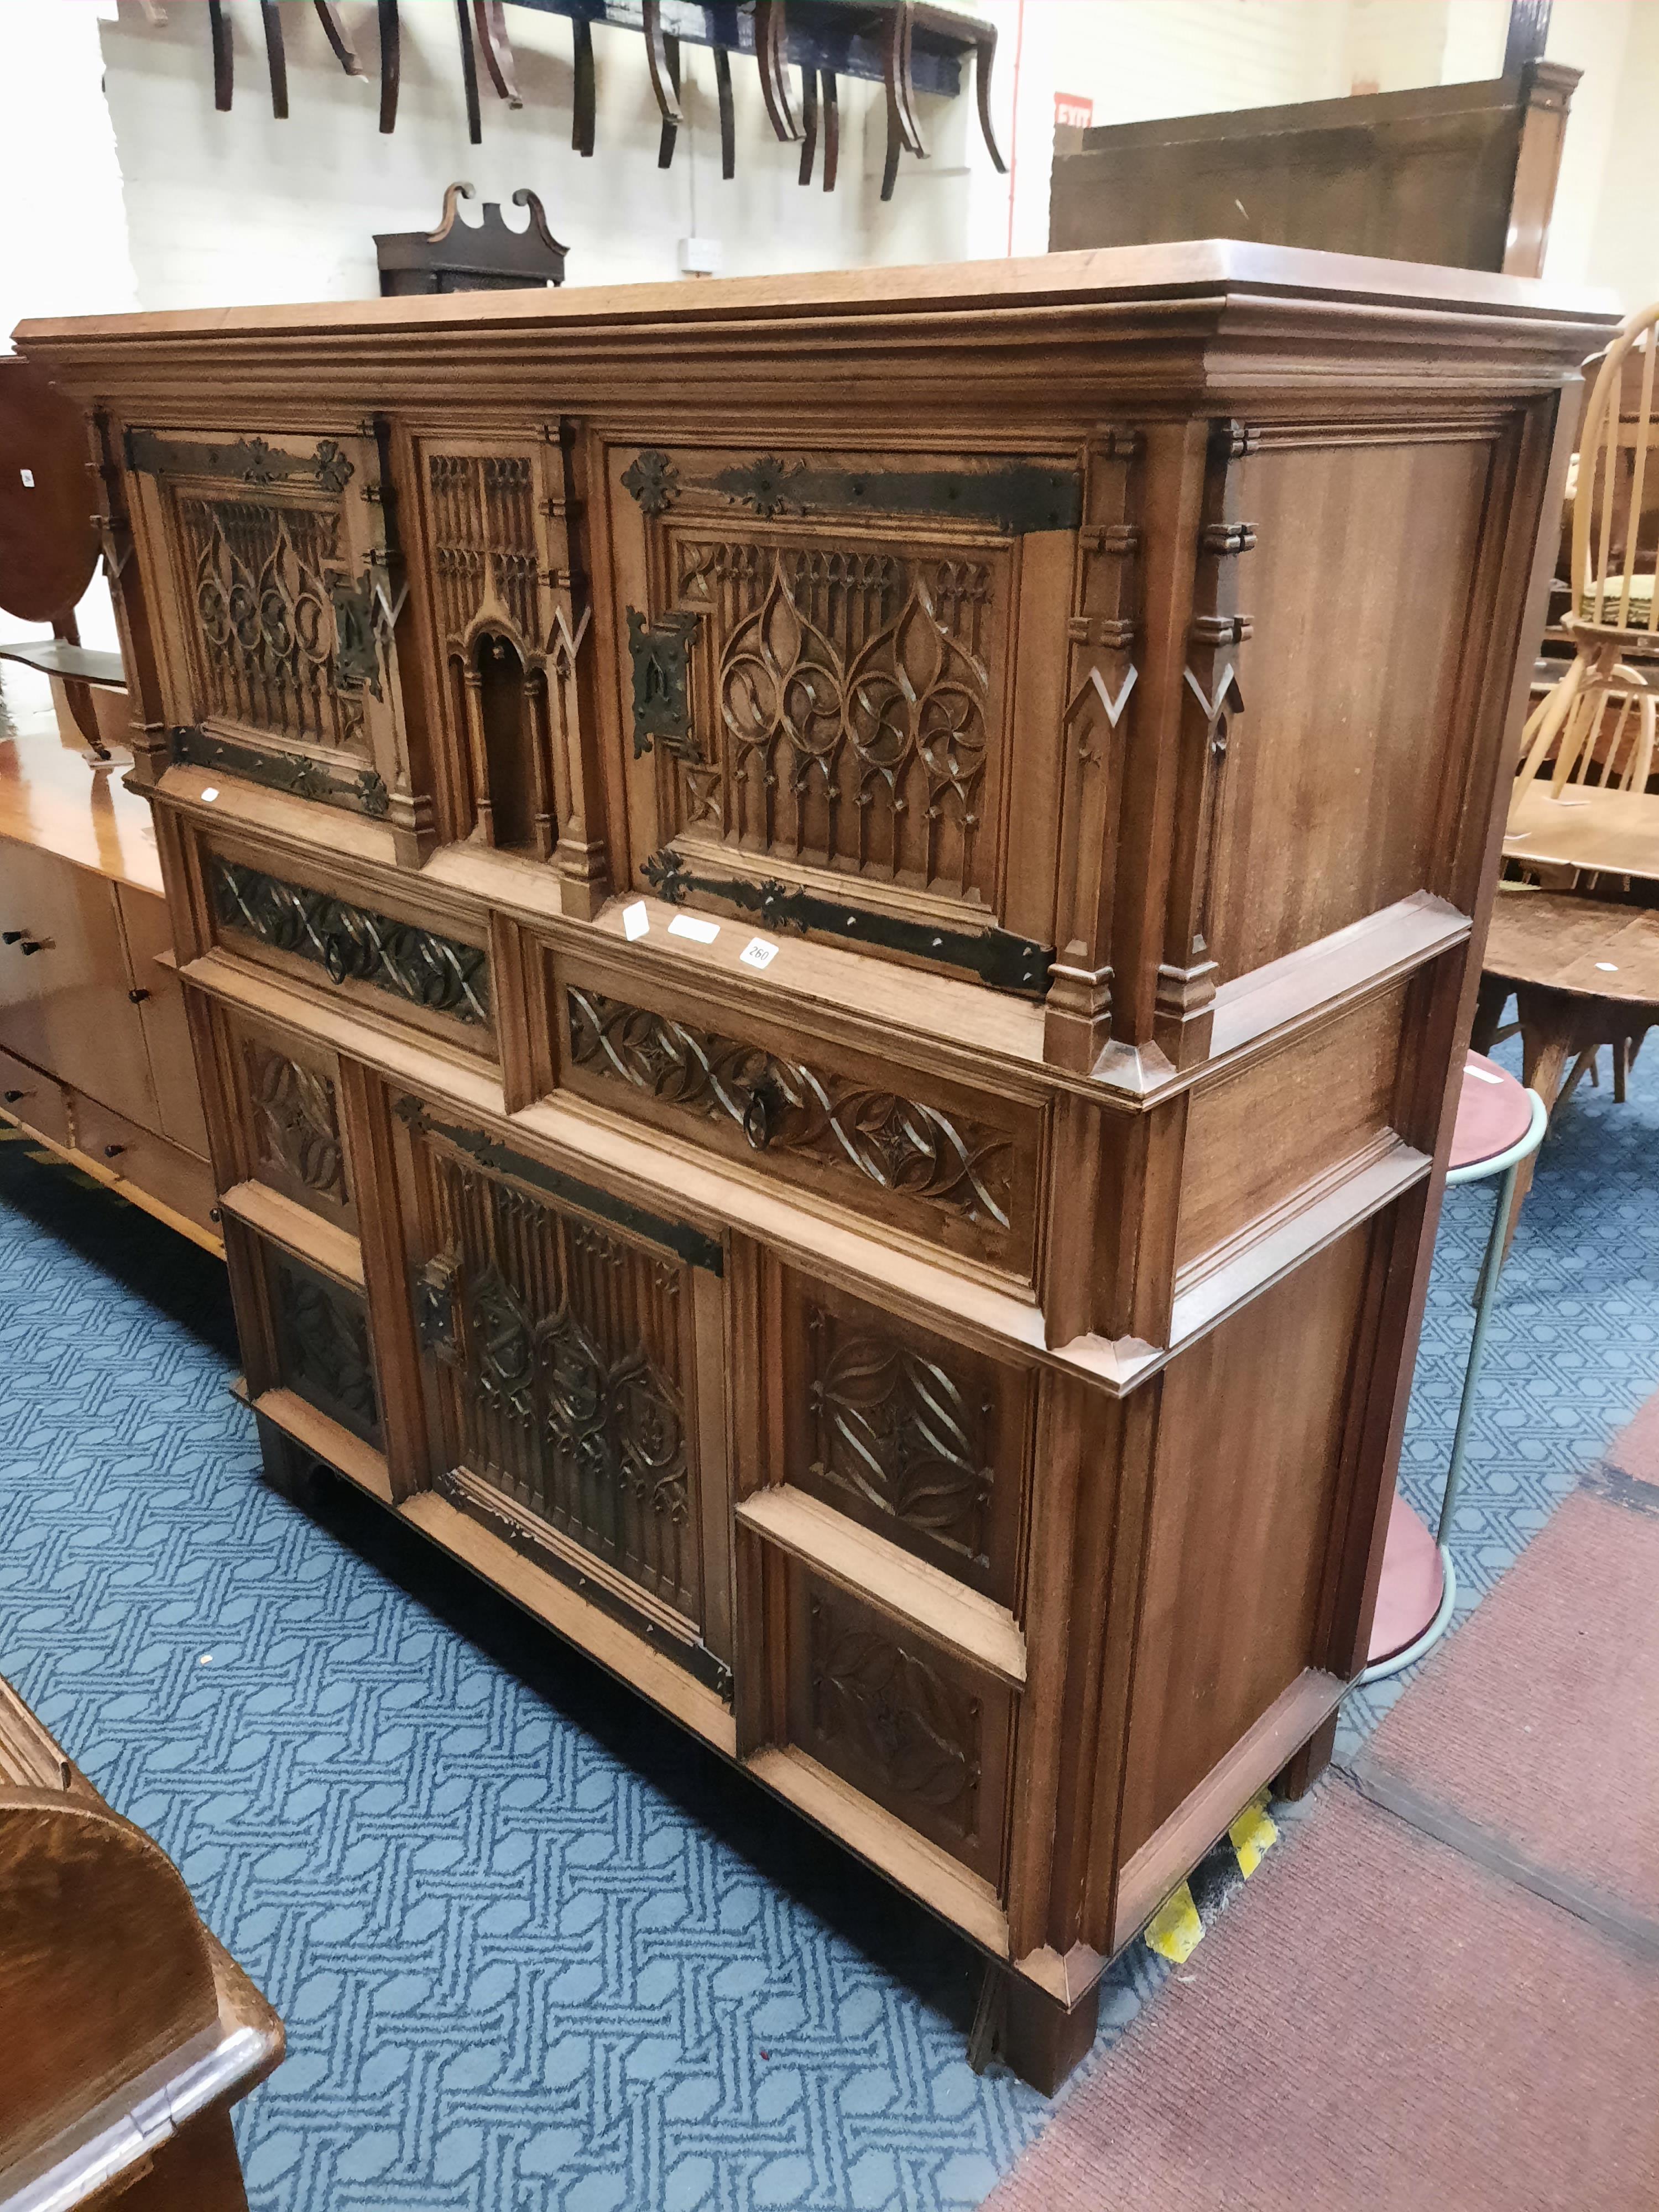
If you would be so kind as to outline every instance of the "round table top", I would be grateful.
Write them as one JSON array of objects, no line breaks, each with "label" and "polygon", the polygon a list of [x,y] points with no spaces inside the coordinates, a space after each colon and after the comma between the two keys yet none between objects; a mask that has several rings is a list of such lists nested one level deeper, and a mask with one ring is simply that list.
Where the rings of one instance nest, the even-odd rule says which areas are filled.
[{"label": "round table top", "polygon": [[1526,1135],[1531,1122],[1531,1099],[1522,1085],[1511,1074],[1485,1056],[1471,1050],[1467,1054],[1449,1164],[1451,1169],[1462,1169],[1500,1155]]},{"label": "round table top", "polygon": [[1659,912],[1572,896],[1519,890],[1501,891],[1496,900],[1483,964],[1486,973],[1522,983],[1581,995],[1642,1003],[1659,1003]]}]

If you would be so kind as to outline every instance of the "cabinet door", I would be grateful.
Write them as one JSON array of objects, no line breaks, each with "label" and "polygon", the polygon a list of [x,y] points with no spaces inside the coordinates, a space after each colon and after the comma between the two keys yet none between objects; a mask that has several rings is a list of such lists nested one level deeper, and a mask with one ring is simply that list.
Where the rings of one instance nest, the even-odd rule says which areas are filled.
[{"label": "cabinet door", "polygon": [[399,1103],[418,1337],[439,1421],[438,1489],[541,1565],[624,1620],[702,1678],[726,1686],[730,1646],[729,1509],[724,1452],[722,1251],[710,1238],[526,1158],[411,1099]]},{"label": "cabinet door", "polygon": [[[631,724],[628,803],[630,860],[636,878],[673,898],[762,913],[767,921],[1031,992],[1043,988],[1052,949],[1060,696],[1081,489],[1075,458],[863,453],[761,458],[706,449],[626,449],[612,456],[618,641]],[[1018,723],[1022,769],[1011,771]]]},{"label": "cabinet door", "polygon": [[171,959],[172,935],[165,899],[125,884],[118,887],[118,900],[135,988],[144,995],[139,1000],[140,1020],[156,1101],[161,1133],[203,1160],[208,1157],[209,1142],[177,969]]},{"label": "cabinet door", "polygon": [[0,908],[7,933],[21,932],[18,943],[0,947],[0,974],[15,996],[0,1003],[0,1039],[18,1054],[146,1128],[159,1127],[139,1011],[129,997],[132,986],[116,902],[116,886],[108,879],[40,849],[9,843],[3,848],[4,896]]},{"label": "cabinet door", "polygon": [[128,430],[125,453],[145,514],[157,602],[164,615],[161,640],[175,757],[288,790],[301,797],[380,817],[410,787],[392,637],[388,564],[376,441],[361,434],[257,436],[245,425],[236,429]]}]

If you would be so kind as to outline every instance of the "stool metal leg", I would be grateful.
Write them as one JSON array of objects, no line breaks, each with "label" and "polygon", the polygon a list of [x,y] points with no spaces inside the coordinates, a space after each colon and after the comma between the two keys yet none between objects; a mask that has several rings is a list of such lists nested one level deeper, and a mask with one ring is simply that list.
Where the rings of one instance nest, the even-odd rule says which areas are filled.
[{"label": "stool metal leg", "polygon": [[1505,1237],[1516,1180],[1522,1163],[1537,1149],[1547,1127],[1548,1114],[1542,1100],[1534,1091],[1531,1096],[1531,1120],[1527,1133],[1505,1152],[1448,1174],[1448,1183],[1482,1179],[1501,1170],[1503,1178],[1479,1277],[1474,1324],[1437,1534],[1443,1578],[1443,1597],[1432,1620],[1415,1641],[1391,1657],[1365,1668],[1357,1680],[1363,1686],[1389,1678],[1415,1662],[1437,1643],[1450,1624],[1458,1586],[1447,1539],[1460,1492],[1476,1389],[1485,1356],[1486,1334],[1504,1264]]}]

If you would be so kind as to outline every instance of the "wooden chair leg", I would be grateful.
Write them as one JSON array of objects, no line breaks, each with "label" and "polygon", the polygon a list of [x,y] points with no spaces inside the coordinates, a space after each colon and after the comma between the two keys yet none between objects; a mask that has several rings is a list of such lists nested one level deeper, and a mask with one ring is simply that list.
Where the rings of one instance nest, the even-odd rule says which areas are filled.
[{"label": "wooden chair leg", "polygon": [[1596,1064],[1599,1046],[1590,1046],[1579,1054],[1572,1066],[1558,1103],[1557,1110],[1565,1109],[1583,1077],[1588,1073],[1593,1087],[1599,1088],[1599,1074]]}]

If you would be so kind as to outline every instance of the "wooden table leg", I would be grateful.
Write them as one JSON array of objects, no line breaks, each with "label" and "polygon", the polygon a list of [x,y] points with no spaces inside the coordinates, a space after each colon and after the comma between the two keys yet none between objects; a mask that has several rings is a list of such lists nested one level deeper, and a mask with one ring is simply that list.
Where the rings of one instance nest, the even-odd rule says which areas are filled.
[{"label": "wooden table leg", "polygon": [[[1516,994],[1522,1040],[1523,1083],[1540,1096],[1547,1109],[1553,1109],[1560,1092],[1568,1064],[1578,1039],[1578,1025],[1571,1002],[1553,993],[1530,990],[1523,987]],[[1530,1187],[1539,1154],[1535,1152],[1522,1163],[1516,1181],[1503,1246],[1503,1261],[1506,1261],[1513,1242],[1522,1203]]]},{"label": "wooden table leg", "polygon": [[1500,1022],[1503,1011],[1514,988],[1510,981],[1500,976],[1483,974],[1480,985],[1471,1035],[1471,1048],[1484,1054],[1490,1054]]}]

